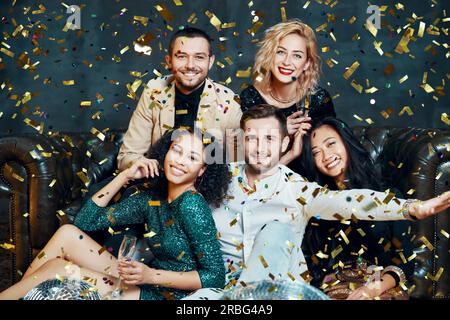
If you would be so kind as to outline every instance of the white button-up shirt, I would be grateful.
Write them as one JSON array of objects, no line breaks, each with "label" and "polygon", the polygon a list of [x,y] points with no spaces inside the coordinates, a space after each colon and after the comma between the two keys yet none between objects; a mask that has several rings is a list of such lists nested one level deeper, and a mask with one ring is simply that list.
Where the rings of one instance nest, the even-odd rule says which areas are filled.
[{"label": "white button-up shirt", "polygon": [[227,198],[219,208],[212,209],[225,262],[226,268],[230,271],[238,271],[247,261],[252,250],[254,240],[257,234],[264,225],[275,220],[291,225],[298,237],[295,241],[299,269],[292,275],[301,281],[300,274],[308,269],[300,248],[301,243],[308,220],[313,217],[329,220],[351,219],[352,215],[361,220],[402,220],[406,218],[400,213],[405,200],[396,199],[391,193],[377,192],[366,189],[357,189],[341,191],[331,191],[313,182],[308,182],[302,177],[283,165],[278,165],[278,171],[273,175],[255,182],[255,189],[251,188],[247,182],[244,162],[237,162],[229,165],[232,176]]}]

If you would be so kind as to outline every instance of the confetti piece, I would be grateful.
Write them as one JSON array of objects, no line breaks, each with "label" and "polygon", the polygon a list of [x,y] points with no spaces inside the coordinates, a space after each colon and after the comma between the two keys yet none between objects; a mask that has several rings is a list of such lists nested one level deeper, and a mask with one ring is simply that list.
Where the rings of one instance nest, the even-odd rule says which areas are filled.
[{"label": "confetti piece", "polygon": [[2,248],[8,250],[15,250],[15,245],[13,244],[8,243],[4,242],[6,243],[0,244],[1,249]]},{"label": "confetti piece", "polygon": [[81,101],[80,106],[83,107],[90,107],[91,105],[91,101]]},{"label": "confetti piece", "polygon": [[434,250],[434,247],[428,240],[425,236],[421,236],[423,237],[419,238],[420,242],[421,240],[429,250],[432,251]]},{"label": "confetti piece", "polygon": [[450,238],[450,237],[449,233],[442,229],[441,228],[440,233],[446,237],[446,238]]},{"label": "confetti piece", "polygon": [[122,55],[127,52],[130,48],[131,47],[128,46],[124,47],[121,51],[120,49],[120,54],[122,54]]},{"label": "confetti piece", "polygon": [[140,23],[144,26],[146,27],[148,24],[149,19],[148,17],[140,16],[135,16],[133,17],[134,21],[136,21]]},{"label": "confetti piece", "polygon": [[1,52],[8,56],[13,58],[14,57],[14,53],[10,51],[9,50],[4,48],[0,48],[0,52]]},{"label": "confetti piece", "polygon": [[318,32],[325,30],[328,25],[329,24],[325,23],[321,25],[315,29],[317,33]]},{"label": "confetti piece", "polygon": [[57,181],[56,179],[53,179],[49,185],[49,187],[51,187],[52,188],[55,184]]},{"label": "confetti piece", "polygon": [[205,15],[210,19],[210,23],[215,27],[217,31],[221,31],[221,27],[222,23],[221,22],[214,13],[213,13],[208,10],[206,12],[205,10]]},{"label": "confetti piece", "polygon": [[410,28],[408,28],[403,35],[400,41],[395,49],[395,52],[400,54],[407,53],[409,52],[408,45],[409,42],[413,35],[414,31],[414,29]]},{"label": "confetti piece", "polygon": [[332,258],[334,258],[343,251],[343,249],[341,245],[340,245],[334,250],[333,250],[331,254]]},{"label": "confetti piece", "polygon": [[88,187],[90,183],[88,178],[84,172],[82,171],[77,172],[76,174],[80,179],[86,187]]},{"label": "confetti piece", "polygon": [[150,200],[149,202],[148,200],[148,205],[151,206],[160,206],[161,204],[159,200],[158,201],[156,200]]},{"label": "confetti piece", "polygon": [[61,210],[57,210],[57,212],[61,217],[64,216],[65,216],[65,212]]},{"label": "confetti piece", "polygon": [[343,76],[347,81],[350,77],[356,70],[359,66],[360,65],[358,61],[356,61],[344,72]]},{"label": "confetti piece", "polygon": [[90,131],[90,133],[91,133],[96,136],[96,137],[102,141],[106,140],[105,139],[105,135],[97,129],[94,127],[92,127]]},{"label": "confetti piece", "polygon": [[42,253],[41,251],[37,257],[39,260],[47,256],[46,255],[46,254],[43,250]]},{"label": "confetti piece", "polygon": [[448,113],[442,113],[441,116],[441,121],[445,123],[446,125],[450,125],[450,120],[447,114]]},{"label": "confetti piece", "polygon": [[236,77],[241,78],[246,78],[250,77],[251,71],[251,67],[249,67],[245,70],[238,70],[236,73]]},{"label": "confetti piece", "polygon": [[146,238],[151,238],[155,236],[157,234],[153,231],[149,231],[151,232],[146,233],[143,235],[145,239]]},{"label": "confetti piece", "polygon": [[182,251],[177,257],[176,259],[179,261],[182,259],[185,254],[185,251]]},{"label": "confetti piece", "polygon": [[352,80],[351,85],[352,87],[360,93],[362,93],[363,87],[363,86],[359,84],[354,80]]},{"label": "confetti piece", "polygon": [[425,23],[421,21],[419,24],[418,37],[422,38],[423,36],[426,24]]},{"label": "confetti piece", "polygon": [[66,86],[70,86],[75,85],[75,80],[63,80],[63,85]]},{"label": "confetti piece", "polygon": [[167,21],[173,21],[174,17],[172,14],[164,4],[159,4],[155,6],[156,9],[163,18],[164,19]]},{"label": "confetti piece", "polygon": [[364,25],[367,30],[375,37],[377,36],[378,29],[374,26],[370,20],[366,20],[366,23]]},{"label": "confetti piece", "polygon": [[408,79],[408,75],[406,75],[402,77],[399,81],[400,85],[401,84]]},{"label": "confetti piece", "polygon": [[259,259],[261,262],[264,268],[268,268],[268,265],[266,261],[262,255],[259,255]]}]

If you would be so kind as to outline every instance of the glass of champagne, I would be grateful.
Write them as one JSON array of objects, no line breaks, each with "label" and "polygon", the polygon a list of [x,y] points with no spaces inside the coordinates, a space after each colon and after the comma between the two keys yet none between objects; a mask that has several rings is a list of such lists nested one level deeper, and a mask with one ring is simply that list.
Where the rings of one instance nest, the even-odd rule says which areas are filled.
[{"label": "glass of champagne", "polygon": [[[118,254],[118,260],[119,262],[124,260],[128,261],[132,260],[133,256],[135,252],[137,239],[135,236],[129,235],[124,235]],[[117,286],[112,292],[111,295],[113,299],[120,299],[122,294],[121,281],[121,279],[119,278]]]}]

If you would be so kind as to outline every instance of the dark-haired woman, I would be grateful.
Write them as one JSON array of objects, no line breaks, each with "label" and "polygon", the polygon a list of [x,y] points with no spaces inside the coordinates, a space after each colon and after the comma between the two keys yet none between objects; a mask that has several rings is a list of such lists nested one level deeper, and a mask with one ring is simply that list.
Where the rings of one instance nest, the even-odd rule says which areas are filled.
[{"label": "dark-haired woman", "polygon": [[[413,254],[409,221],[353,221],[348,225],[335,221],[320,220],[313,218],[310,222],[307,229],[304,243],[305,251],[309,251],[307,261],[315,279],[314,284],[318,285],[327,273],[333,273],[337,264],[354,266],[358,262],[366,261],[373,265],[383,266],[382,277],[374,282],[368,282],[350,294],[348,299],[355,299],[374,298],[397,286],[413,274],[413,263],[405,260]],[[315,181],[322,185],[327,185],[331,190],[354,189],[372,189],[378,191],[383,191],[387,189],[383,184],[381,179],[369,154],[357,139],[350,128],[342,121],[335,118],[326,118],[317,122],[311,131],[311,135],[305,136],[303,152],[301,158],[306,170],[306,178],[311,181]],[[339,251],[339,246],[343,249],[334,259],[330,253]],[[398,197],[402,197],[400,193],[391,189]]]},{"label": "dark-haired woman", "polygon": [[[124,284],[123,299],[180,299],[192,291],[204,287],[224,287],[225,271],[219,243],[216,238],[217,232],[209,205],[218,205],[226,193],[229,181],[228,171],[226,165],[212,164],[206,157],[205,147],[201,134],[178,130],[176,137],[174,132],[168,132],[154,146],[149,156],[155,160],[149,162],[136,161],[130,168],[123,171],[89,200],[77,215],[74,226],[67,225],[60,228],[33,262],[21,281],[0,294],[0,299],[17,299],[23,297],[30,289],[47,280],[66,275],[66,270],[73,265],[79,266],[81,279],[90,279],[89,283],[95,283],[95,288],[104,297],[109,294],[120,276]],[[135,261],[119,261],[82,231],[93,231],[121,225],[145,222],[148,232],[148,242],[155,257],[148,265]],[[150,182],[154,186],[148,191],[142,191],[116,204],[108,206],[110,201],[122,186],[132,180],[151,177],[156,179]],[[159,165],[164,168],[162,172],[158,169]]]}]

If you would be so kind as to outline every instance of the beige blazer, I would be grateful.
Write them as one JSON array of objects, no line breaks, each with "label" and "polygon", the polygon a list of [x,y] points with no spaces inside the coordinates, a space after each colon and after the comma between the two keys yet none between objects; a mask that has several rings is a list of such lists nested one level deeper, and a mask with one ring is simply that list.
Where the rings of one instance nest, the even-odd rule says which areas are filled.
[{"label": "beige blazer", "polygon": [[[164,77],[153,79],[149,81],[141,96],[136,109],[133,114],[131,119],[117,158],[119,171],[125,169],[133,162],[142,157],[157,140],[168,130],[174,127],[175,113],[175,86],[173,76],[164,76]],[[204,90],[201,97],[197,115],[196,127],[202,130],[220,131],[223,136],[225,136],[226,130],[239,128],[240,121],[242,114],[240,106],[235,100],[235,95],[232,90],[207,78]],[[217,140],[222,140],[220,136]]]}]

